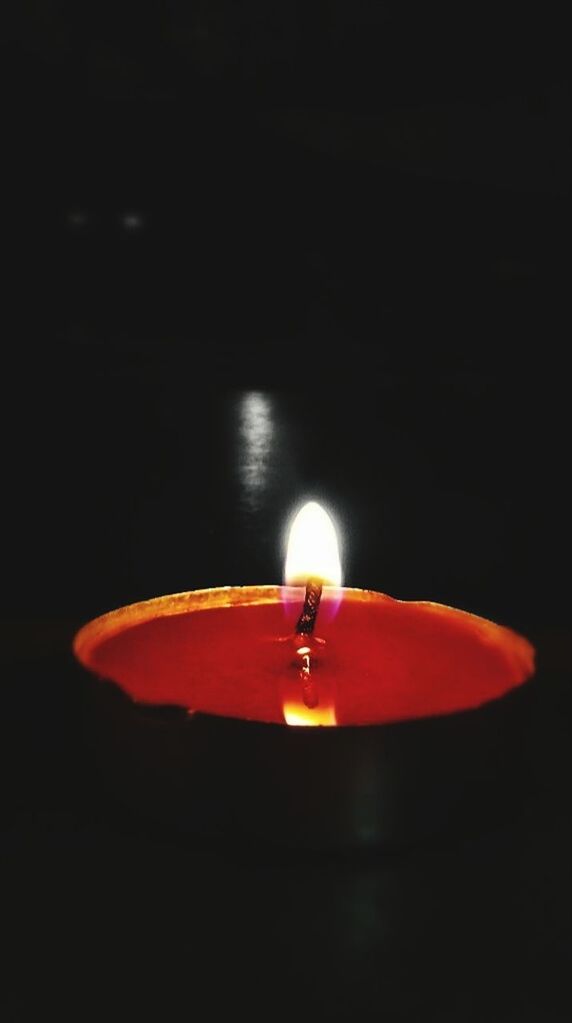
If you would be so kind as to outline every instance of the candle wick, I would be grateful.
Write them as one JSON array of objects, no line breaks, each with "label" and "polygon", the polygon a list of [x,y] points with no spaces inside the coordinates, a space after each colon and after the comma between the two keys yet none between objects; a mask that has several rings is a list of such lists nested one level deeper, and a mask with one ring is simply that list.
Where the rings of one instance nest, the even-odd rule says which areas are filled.
[{"label": "candle wick", "polygon": [[296,627],[296,635],[307,636],[312,634],[315,626],[321,598],[322,594],[322,584],[316,580],[309,579],[306,585],[306,590],[303,608]]},{"label": "candle wick", "polygon": [[302,685],[302,695],[305,706],[312,709],[318,706],[319,702],[318,690],[311,673],[311,647],[304,644],[304,640],[311,636],[314,630],[322,594],[322,583],[310,578],[307,583],[303,608],[296,626],[296,637],[301,643],[297,651],[301,661],[299,674]]}]

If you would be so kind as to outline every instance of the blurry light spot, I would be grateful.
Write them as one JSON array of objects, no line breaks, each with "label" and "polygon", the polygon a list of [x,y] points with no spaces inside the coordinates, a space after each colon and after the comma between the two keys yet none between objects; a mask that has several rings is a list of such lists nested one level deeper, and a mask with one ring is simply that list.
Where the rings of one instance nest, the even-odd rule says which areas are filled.
[{"label": "blurry light spot", "polygon": [[252,507],[256,507],[268,484],[274,428],[271,415],[271,402],[266,396],[258,392],[248,392],[242,399],[239,408],[239,433],[240,447],[238,469],[240,481],[244,489],[244,495],[247,501]]},{"label": "blurry light spot", "polygon": [[68,212],[67,217],[67,221],[70,226],[74,228],[80,228],[86,226],[89,218],[87,212],[82,210],[73,210]]},{"label": "blurry light spot", "polygon": [[144,219],[141,214],[133,212],[122,214],[121,220],[122,226],[128,231],[132,232],[140,230],[144,225]]}]

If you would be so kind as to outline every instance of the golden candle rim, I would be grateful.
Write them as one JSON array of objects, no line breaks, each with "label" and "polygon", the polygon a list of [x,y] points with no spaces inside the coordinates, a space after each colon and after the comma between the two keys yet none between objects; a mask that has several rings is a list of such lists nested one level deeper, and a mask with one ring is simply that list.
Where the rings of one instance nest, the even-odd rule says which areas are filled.
[{"label": "golden candle rim", "polygon": [[[207,610],[224,608],[268,605],[283,602],[285,592],[300,590],[304,587],[288,585],[242,585],[199,589],[160,596],[122,606],[105,613],[87,622],[75,635],[72,646],[74,655],[85,667],[89,668],[89,658],[94,649],[103,642],[128,629],[160,618]],[[483,638],[495,642],[503,636],[519,647],[522,655],[530,659],[533,670],[535,649],[527,639],[508,627],[468,611],[427,600],[404,600],[376,591],[350,587],[324,586],[324,594],[341,594],[345,599],[365,603],[389,603],[429,609],[466,621],[470,621],[479,629]]]}]

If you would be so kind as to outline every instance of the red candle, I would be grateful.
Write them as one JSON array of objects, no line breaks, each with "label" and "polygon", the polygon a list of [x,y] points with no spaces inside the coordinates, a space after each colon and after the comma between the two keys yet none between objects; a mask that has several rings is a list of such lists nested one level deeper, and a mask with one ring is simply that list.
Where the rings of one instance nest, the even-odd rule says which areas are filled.
[{"label": "red candle", "polygon": [[[74,647],[78,659],[94,673],[118,684],[134,700],[151,704],[172,704],[196,712],[269,723],[332,725],[365,725],[441,715],[476,707],[500,696],[527,679],[534,670],[534,652],[529,642],[510,630],[469,613],[429,602],[405,602],[374,592],[325,585],[310,630],[299,624],[306,592],[299,584],[285,587],[232,587],[197,591],[161,597],[116,610],[88,624],[76,636]],[[305,507],[293,524],[286,565],[287,583],[298,584],[312,578],[320,588],[324,581],[338,583],[341,578],[336,536],[330,519],[315,503]]]},{"label": "red candle", "polygon": [[[116,610],[87,624],[75,637],[75,655],[92,673],[118,686],[93,685],[94,709],[103,712],[104,731],[100,760],[114,793],[122,792],[129,805],[177,831],[223,836],[228,840],[245,837],[313,847],[398,846],[453,827],[477,826],[484,807],[494,815],[515,804],[513,780],[518,771],[522,716],[528,701],[496,699],[524,682],[534,670],[531,644],[508,629],[465,612],[427,602],[403,602],[379,593],[342,588],[336,533],[328,515],[312,503],[297,516],[290,533],[284,587],[229,587],[165,596]],[[169,705],[182,709],[179,714],[141,713],[141,706]],[[337,725],[342,727],[302,728],[297,725]],[[117,686],[131,699],[121,698]]]}]

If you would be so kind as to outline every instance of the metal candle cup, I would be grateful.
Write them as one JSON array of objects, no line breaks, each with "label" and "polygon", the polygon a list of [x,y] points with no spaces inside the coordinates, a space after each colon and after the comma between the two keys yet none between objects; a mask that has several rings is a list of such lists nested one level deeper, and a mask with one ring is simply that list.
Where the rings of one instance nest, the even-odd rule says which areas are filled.
[{"label": "metal candle cup", "polygon": [[368,591],[325,587],[315,632],[323,643],[312,664],[319,696],[334,707],[336,727],[300,727],[284,723],[290,692],[297,693],[300,666],[293,631],[301,611],[304,591],[265,587],[234,587],[184,593],[131,605],[94,620],[78,633],[73,647],[79,660],[93,674],[116,685],[94,681],[92,688],[106,723],[105,760],[116,786],[137,809],[182,831],[320,847],[396,846],[422,840],[447,828],[478,827],[484,815],[502,813],[513,797],[523,719],[528,712],[528,688],[520,686],[533,672],[533,650],[528,642],[509,630],[472,615],[436,604],[399,601]]}]

